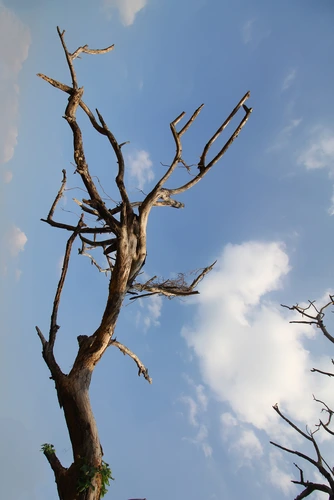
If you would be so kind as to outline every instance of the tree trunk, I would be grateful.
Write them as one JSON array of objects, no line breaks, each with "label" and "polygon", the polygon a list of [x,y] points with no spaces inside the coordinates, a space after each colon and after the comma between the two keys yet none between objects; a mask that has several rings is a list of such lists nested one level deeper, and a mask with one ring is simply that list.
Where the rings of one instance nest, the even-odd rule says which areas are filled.
[{"label": "tree trunk", "polygon": [[54,471],[60,500],[99,500],[101,496],[101,475],[96,473],[96,469],[101,469],[102,463],[102,450],[100,442],[96,422],[92,410],[89,397],[89,387],[91,379],[91,373],[87,368],[78,373],[71,375],[62,377],[62,381],[57,384],[57,390],[59,402],[63,408],[67,426],[72,446],[73,454],[73,464],[67,469],[61,466],[60,461],[52,467]]}]

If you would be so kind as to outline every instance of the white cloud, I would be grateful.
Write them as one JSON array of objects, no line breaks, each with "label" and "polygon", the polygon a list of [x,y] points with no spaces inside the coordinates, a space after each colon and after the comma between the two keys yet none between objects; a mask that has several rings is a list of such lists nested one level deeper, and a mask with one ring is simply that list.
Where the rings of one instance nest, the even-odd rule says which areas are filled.
[{"label": "white cloud", "polygon": [[296,69],[292,69],[287,75],[284,79],[282,86],[282,91],[284,91],[288,89],[292,84],[294,81],[296,77],[297,73]]},{"label": "white cloud", "polygon": [[2,175],[4,183],[8,184],[9,183],[10,183],[13,177],[13,173],[9,170],[5,170],[7,171],[4,171]]},{"label": "white cloud", "polygon": [[307,169],[329,168],[331,172],[334,172],[334,132],[325,128],[315,129],[315,130],[305,150],[298,156],[298,163],[303,165]]},{"label": "white cloud", "polygon": [[283,279],[290,269],[287,255],[283,246],[276,242],[264,243],[253,241],[237,245],[227,245],[218,260],[218,264],[202,283],[197,301],[198,312],[193,327],[184,328],[182,334],[198,358],[203,379],[215,395],[218,400],[229,404],[233,414],[239,422],[251,424],[255,427],[269,432],[274,439],[282,430],[281,421],[271,407],[276,403],[293,419],[311,423],[316,422],[319,409],[312,399],[312,392],[327,401],[330,394],[330,382],[323,378],[311,376],[310,369],[314,366],[323,366],[324,359],[311,359],[310,353],[303,347],[303,340],[314,336],[314,331],[309,325],[293,324],[289,325],[288,320],[292,318],[286,311],[270,301],[266,294],[281,287]]},{"label": "white cloud", "polygon": [[152,168],[152,162],[149,157],[149,153],[143,150],[140,150],[128,155],[127,156],[127,167],[128,165],[130,175],[136,180],[138,184],[137,187],[142,190],[146,184],[154,179],[154,174]]},{"label": "white cloud", "polygon": [[125,26],[129,26],[133,24],[135,20],[136,14],[144,8],[147,4],[147,0],[104,0],[103,3],[105,9],[109,14],[111,9],[118,9],[122,24]]},{"label": "white cloud", "polygon": [[24,232],[19,229],[18,227],[14,226],[12,226],[12,227],[7,234],[6,240],[7,246],[10,252],[11,256],[16,257],[19,253],[19,252],[24,250],[25,245],[27,241],[27,237]]},{"label": "white cloud", "polygon": [[26,59],[28,55],[28,51],[31,41],[29,30],[18,18],[11,10],[0,4],[0,57],[1,63],[0,84],[1,88],[0,95],[0,106],[1,110],[0,127],[0,163],[6,163],[12,158],[17,141],[18,129],[18,116],[19,88],[17,84],[19,74],[23,63]]}]

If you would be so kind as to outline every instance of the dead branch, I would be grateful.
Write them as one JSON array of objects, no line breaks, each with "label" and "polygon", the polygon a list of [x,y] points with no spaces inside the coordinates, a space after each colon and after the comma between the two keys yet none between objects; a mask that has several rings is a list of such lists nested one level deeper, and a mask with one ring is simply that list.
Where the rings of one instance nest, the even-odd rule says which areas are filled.
[{"label": "dead branch", "polygon": [[88,45],[82,46],[84,47],[79,47],[76,51],[71,54],[70,53],[72,60],[76,58],[77,57],[79,57],[80,53],[85,52],[83,53],[95,55],[96,54],[104,54],[109,52],[114,49],[114,44],[110,46],[103,49],[89,49]]},{"label": "dead branch", "polygon": [[135,283],[132,287],[132,289],[140,292],[146,291],[147,293],[130,298],[130,300],[134,300],[156,294],[165,296],[169,298],[198,294],[199,292],[195,289],[199,283],[212,269],[216,263],[216,261],[212,264],[204,268],[200,274],[189,284],[187,284],[184,274],[180,272],[176,279],[168,279],[161,282],[155,281],[156,277],[151,278],[143,284]]},{"label": "dead branch", "polygon": [[[330,342],[334,343],[334,338],[328,331],[323,321],[325,314],[325,309],[334,304],[334,295],[329,295],[330,301],[318,310],[315,304],[315,301],[309,301],[309,305],[306,307],[302,307],[297,304],[293,306],[288,306],[281,303],[281,306],[288,309],[292,311],[297,311],[302,317],[306,316],[309,320],[294,320],[289,323],[300,323],[312,325],[316,325],[322,331],[324,335]],[[311,309],[315,309],[315,314],[312,315],[309,311]]]},{"label": "dead branch", "polygon": [[62,170],[63,176],[61,186],[51,207],[48,215],[47,219],[53,219],[53,215],[56,207],[59,201],[63,195],[66,185],[66,170],[64,169]]},{"label": "dead branch", "polygon": [[[315,431],[308,434],[304,432],[283,414],[279,409],[276,403],[273,408],[283,420],[287,422],[291,427],[306,439],[311,442],[313,446],[317,457],[317,461],[307,455],[299,451],[290,449],[271,441],[269,442],[276,447],[291,454],[296,455],[308,462],[312,464],[328,482],[332,491],[334,492],[334,485],[333,472],[331,468],[322,456],[318,445],[314,437]],[[301,469],[297,466],[300,471]]]},{"label": "dead branch", "polygon": [[99,215],[97,211],[85,206],[83,202],[75,198],[73,198],[73,201],[78,204],[83,211],[90,214],[95,216],[98,217]]},{"label": "dead branch", "polygon": [[49,346],[52,351],[53,349],[57,332],[59,328],[57,321],[57,317],[60,300],[68,269],[69,261],[72,247],[73,243],[81,228],[83,224],[83,214],[79,221],[76,229],[68,240],[66,246],[63,264],[61,274],[57,288],[55,296],[51,318],[51,322],[49,336]]},{"label": "dead branch", "polygon": [[148,375],[148,370],[138,357],[136,354],[135,354],[128,348],[124,345],[119,342],[115,339],[111,339],[109,345],[113,345],[117,347],[124,355],[128,355],[129,356],[134,360],[137,365],[138,369],[138,376],[143,375],[146,380],[151,384],[152,384],[152,378]]},{"label": "dead branch", "polygon": [[294,462],[295,467],[299,470],[300,474],[300,480],[293,480],[291,481],[292,483],[300,485],[305,486],[305,488],[300,494],[295,497],[295,500],[299,500],[305,498],[315,491],[320,491],[331,494],[331,492],[330,488],[326,485],[320,483],[316,483],[307,481],[304,480],[304,473],[302,469],[295,463]]},{"label": "dead branch", "polygon": [[82,248],[78,250],[79,254],[87,257],[91,260],[91,264],[95,266],[98,270],[99,272],[107,274],[109,272],[111,272],[111,268],[102,268],[97,262],[92,255],[87,252],[85,248],[84,241],[82,247]]},{"label": "dead branch", "polygon": [[84,237],[81,235],[79,235],[82,242],[83,242],[91,246],[91,248],[100,247],[98,246],[105,247],[108,245],[114,245],[117,241],[117,239],[116,238],[112,238],[105,240],[100,241],[96,240],[94,240],[94,241]]},{"label": "dead branch", "polygon": [[72,81],[72,88],[64,116],[72,131],[74,144],[74,160],[76,165],[77,171],[80,175],[90,197],[92,206],[97,210],[101,218],[105,219],[109,225],[112,232],[119,233],[120,226],[118,221],[111,216],[99,194],[89,172],[88,165],[85,158],[82,135],[81,130],[76,120],[76,111],[82,98],[83,92],[83,88],[78,88],[78,85],[75,70],[73,64],[73,58],[68,50],[64,40],[64,30],[62,33],[58,26],[57,28],[58,34],[60,38],[71,75]]},{"label": "dead branch", "polygon": [[331,423],[332,417],[334,415],[334,411],[323,401],[318,399],[313,395],[314,402],[315,401],[320,403],[325,407],[320,411],[324,412],[328,414],[328,418],[326,423],[324,423],[320,418],[319,420],[319,424],[316,424],[317,430],[318,430],[322,427],[326,432],[332,435],[334,435],[334,431],[333,431],[328,427]]},{"label": "dead branch", "polygon": [[123,214],[129,216],[132,214],[132,209],[124,183],[124,177],[125,167],[123,154],[121,150],[121,147],[118,143],[115,137],[112,133],[108,128],[100,112],[96,108],[96,112],[98,116],[106,136],[107,136],[116,156],[118,164],[118,173],[116,177],[116,183],[118,188],[124,205],[126,209]]},{"label": "dead branch", "polygon": [[330,372],[326,372],[319,369],[313,368],[309,371],[314,372],[316,372],[330,377],[334,377],[334,374]]},{"label": "dead branch", "polygon": [[312,436],[309,435],[304,432],[284,415],[280,410],[277,403],[274,406],[273,404],[273,408],[280,417],[285,421],[294,429],[306,439],[310,441],[312,441]]}]

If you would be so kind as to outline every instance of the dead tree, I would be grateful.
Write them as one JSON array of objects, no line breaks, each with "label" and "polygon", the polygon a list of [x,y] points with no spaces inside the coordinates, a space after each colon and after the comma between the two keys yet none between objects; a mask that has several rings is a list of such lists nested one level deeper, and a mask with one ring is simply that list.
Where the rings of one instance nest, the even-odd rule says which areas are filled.
[{"label": "dead tree", "polygon": [[[96,424],[89,400],[89,389],[93,370],[109,346],[116,347],[124,354],[130,356],[137,365],[138,371],[148,382],[152,382],[147,369],[137,355],[115,338],[115,329],[124,299],[129,293],[132,299],[157,294],[169,297],[185,296],[197,293],[196,287],[201,279],[211,270],[214,264],[208,266],[198,272],[193,282],[187,283],[182,273],[174,280],[160,280],[154,277],[141,284],[137,279],[145,263],[146,255],[146,231],[149,214],[153,207],[183,208],[183,203],[173,198],[195,186],[223,156],[245,125],[252,110],[244,105],[250,95],[249,91],[244,95],[227,118],[203,147],[196,169],[184,184],[174,188],[166,188],[165,184],[178,166],[184,166],[188,172],[192,169],[185,164],[182,155],[182,137],[189,129],[204,106],[198,108],[183,126],[178,126],[185,115],[184,111],[169,124],[176,150],[172,161],[158,182],[142,201],[130,201],[124,182],[125,162],[122,151],[123,143],[119,143],[100,112],[93,113],[83,100],[84,88],[79,86],[73,61],[81,54],[102,54],[112,51],[113,45],[104,49],[94,50],[85,45],[71,53],[66,46],[64,32],[57,28],[71,78],[70,86],[42,74],[37,75],[69,96],[64,116],[72,132],[75,168],[82,181],[87,194],[83,200],[73,200],[80,206],[81,215],[76,226],[55,220],[54,215],[56,207],[64,192],[66,184],[66,173],[64,169],[61,185],[46,219],[41,219],[51,226],[68,231],[70,236],[67,242],[61,275],[54,299],[49,334],[45,337],[39,327],[35,327],[42,344],[42,355],[54,381],[60,406],[63,410],[73,451],[73,461],[69,468],[63,467],[56,455],[53,445],[44,443],[42,449],[53,471],[60,500],[97,500],[103,496],[111,476],[110,468],[103,460],[103,454]],[[100,325],[90,336],[78,335],[78,351],[69,373],[64,373],[55,358],[54,349],[58,329],[57,314],[70,260],[71,250],[76,237],[82,242],[81,254],[89,256],[97,267],[107,273],[109,280],[108,295]],[[82,133],[76,114],[79,107],[84,111],[94,129],[108,140],[117,161],[117,169],[115,181],[121,200],[112,207],[107,206],[90,172],[85,157]],[[243,117],[227,141],[212,158],[208,159],[212,145],[220,136],[239,110],[243,111]],[[89,251],[97,248],[102,249],[106,259],[106,268],[102,269]],[[93,216],[95,223],[89,226],[85,220],[85,214]]]},{"label": "dead tree", "polygon": [[[316,433],[322,430],[327,433],[334,436],[334,430],[331,426],[334,412],[325,402],[320,400],[313,396],[314,400],[322,405],[321,411],[326,415],[325,421],[320,418],[313,431],[309,430],[307,427],[305,432],[282,413],[277,404],[272,407],[282,419],[308,442],[312,445],[314,452],[314,458],[302,452],[285,447],[271,441],[272,445],[286,452],[299,457],[315,468],[315,469],[323,478],[326,482],[320,483],[305,479],[305,475],[303,470],[298,464],[294,463],[299,472],[299,479],[291,482],[303,487],[302,492],[295,497],[295,500],[300,500],[307,497],[313,493],[318,491],[328,493],[328,500],[334,500],[334,469],[333,464],[330,465],[323,455],[320,447],[316,439]],[[290,323],[299,323],[311,325],[315,325],[330,342],[334,344],[334,338],[329,332],[324,324],[325,310],[329,307],[334,305],[334,295],[329,295],[329,301],[319,309],[316,305],[314,301],[309,301],[308,306],[304,307],[297,305],[291,306],[281,305],[300,314],[303,319],[291,321]],[[312,367],[311,371],[330,377],[334,377],[334,373],[320,370]],[[334,365],[334,358],[332,362]]]}]

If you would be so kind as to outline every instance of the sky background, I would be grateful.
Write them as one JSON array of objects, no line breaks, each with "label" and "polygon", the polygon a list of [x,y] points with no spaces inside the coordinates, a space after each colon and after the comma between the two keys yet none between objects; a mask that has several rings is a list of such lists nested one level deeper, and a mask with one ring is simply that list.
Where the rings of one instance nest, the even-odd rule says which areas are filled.
[{"label": "sky background", "polygon": [[[115,43],[115,51],[103,56],[84,56],[75,62],[79,83],[85,87],[84,99],[91,109],[99,108],[119,142],[131,141],[124,149],[127,166],[127,189],[135,202],[154,185],[175,153],[168,124],[184,110],[188,117],[204,101],[205,107],[184,139],[184,158],[190,165],[197,162],[203,146],[248,89],[253,113],[235,144],[202,182],[180,197],[186,209],[154,208],[148,226],[147,276],[172,276],[204,267],[219,259],[214,269],[200,285],[201,294],[194,299],[169,301],[156,297],[124,306],[115,335],[138,355],[149,369],[153,385],[138,377],[135,364],[110,347],[93,374],[91,397],[105,455],[115,478],[106,497],[121,500],[130,498],[211,500],[242,499],[272,500],[295,497],[298,490],[289,480],[296,474],[291,459],[269,445],[270,438],[295,447],[304,446],[279,419],[271,406],[276,403],[303,427],[317,423],[320,408],[312,400],[312,393],[334,405],[331,380],[309,372],[313,366],[330,371],[333,348],[308,325],[288,325],[293,316],[279,306],[316,299],[321,303],[333,286],[334,143],[333,102],[334,3],[330,0],[261,1],[257,0],[96,0],[9,0],[0,2],[0,88],[1,354],[0,458],[3,496],[8,500],[57,499],[53,475],[40,449],[41,443],[53,443],[64,466],[71,464],[71,452],[67,432],[49,373],[43,361],[35,324],[46,334],[68,234],[43,224],[61,182],[61,169],[67,168],[69,188],[56,214],[57,220],[76,221],[78,210],[71,198],[84,197],[78,177],[73,174],[72,136],[63,116],[67,97],[34,75],[39,72],[69,84],[69,76],[55,26],[65,29],[69,51],[85,44],[99,48]],[[76,336],[95,331],[107,297],[107,279],[76,253],[75,242],[69,275],[61,304],[56,355],[65,373],[70,370],[77,348]],[[117,164],[109,146],[80,114],[90,172],[98,176],[108,196],[119,200],[114,185]],[[189,175],[180,168],[172,187]],[[325,439],[329,463],[334,464],[334,453]]]}]

